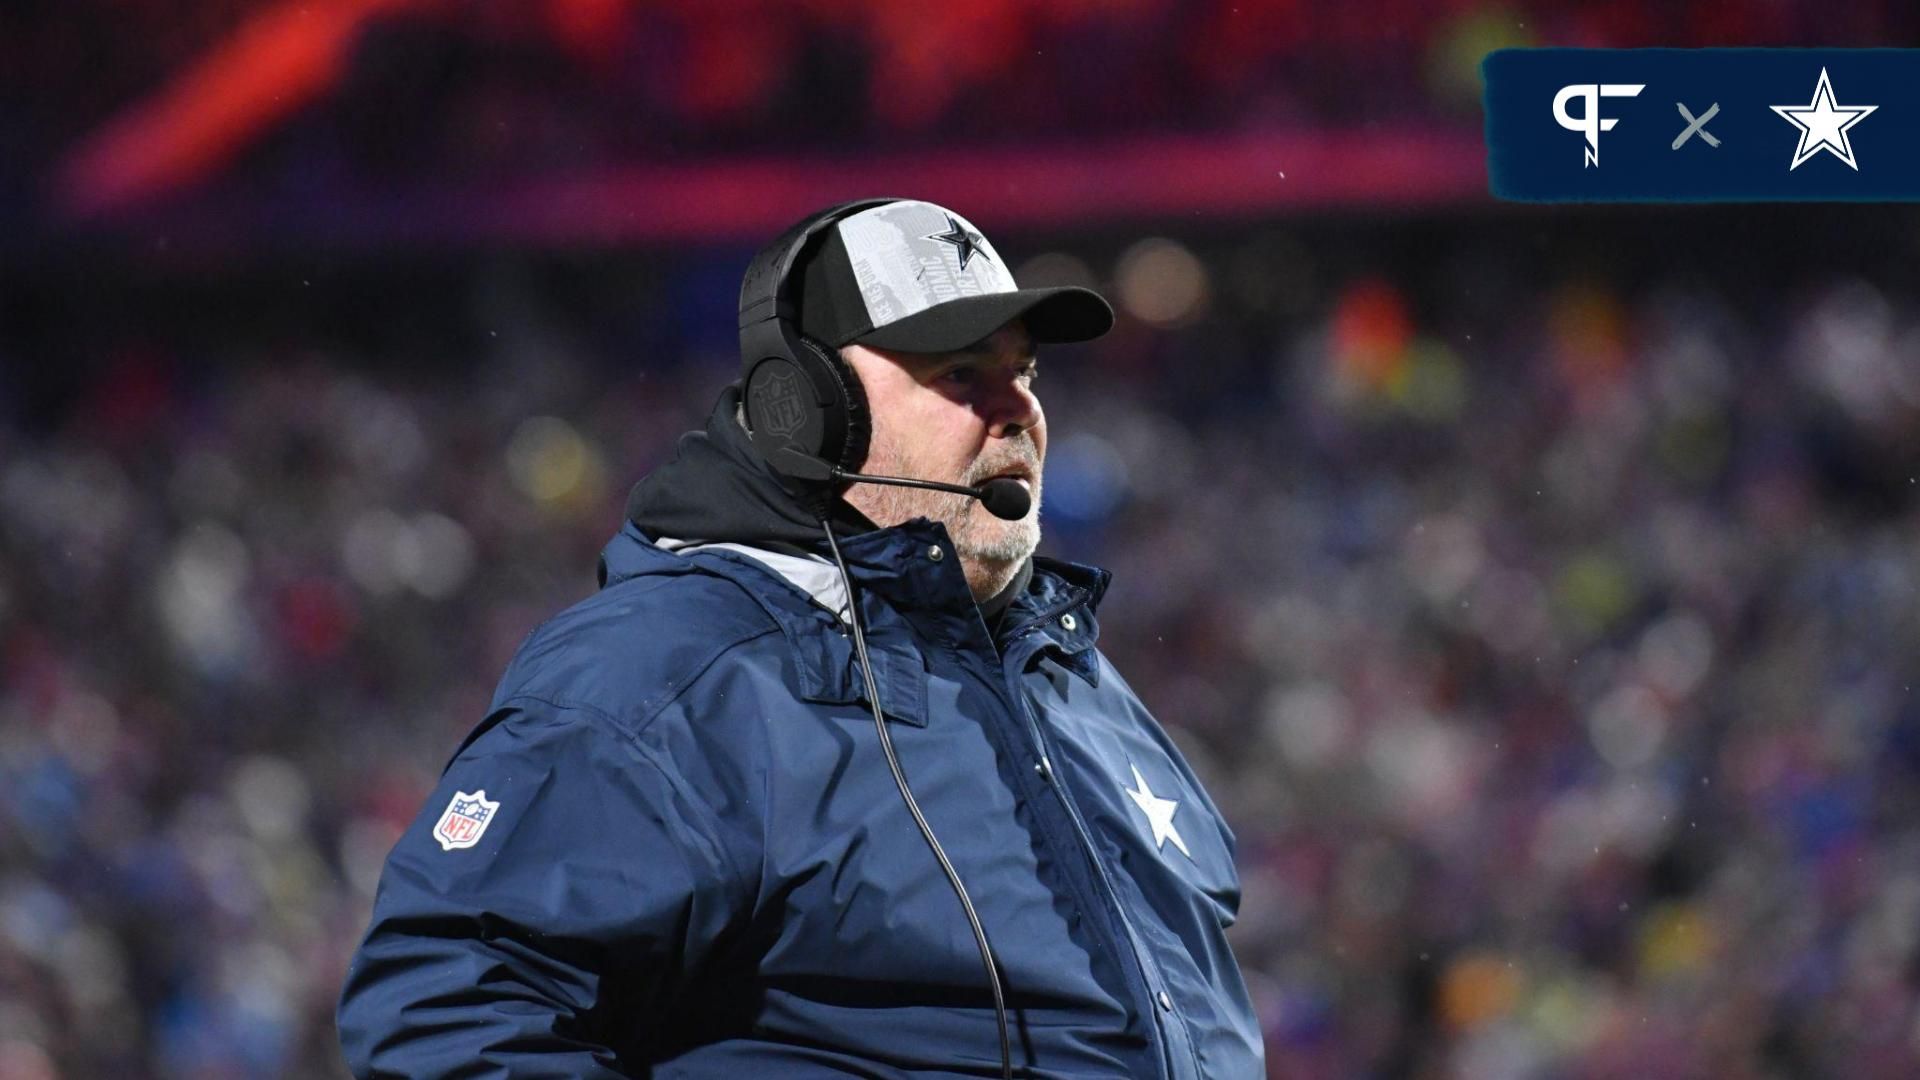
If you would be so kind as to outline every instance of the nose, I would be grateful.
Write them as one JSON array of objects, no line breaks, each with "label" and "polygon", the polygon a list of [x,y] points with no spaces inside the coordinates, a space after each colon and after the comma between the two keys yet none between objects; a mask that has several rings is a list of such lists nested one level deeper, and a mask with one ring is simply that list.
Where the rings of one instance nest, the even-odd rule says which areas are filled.
[{"label": "nose", "polygon": [[1011,438],[1038,425],[1044,415],[1038,398],[1025,380],[1014,376],[998,382],[990,398],[986,403],[989,435],[996,438]]}]

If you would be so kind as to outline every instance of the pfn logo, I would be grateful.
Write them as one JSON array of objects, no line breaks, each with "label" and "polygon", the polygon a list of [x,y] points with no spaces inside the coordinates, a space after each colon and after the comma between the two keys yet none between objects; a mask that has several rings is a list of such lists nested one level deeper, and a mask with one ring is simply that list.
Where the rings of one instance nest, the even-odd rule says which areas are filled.
[{"label": "pfn logo", "polygon": [[[1644,88],[1644,84],[1572,84],[1560,88],[1553,102],[1553,113],[1557,122],[1565,129],[1583,133],[1587,142],[1583,167],[1597,167],[1599,134],[1603,131],[1611,131],[1618,122],[1618,118],[1601,118],[1599,114],[1600,98],[1605,97],[1636,97]],[[1583,114],[1577,117],[1568,112],[1569,101],[1577,97],[1584,100]]]}]

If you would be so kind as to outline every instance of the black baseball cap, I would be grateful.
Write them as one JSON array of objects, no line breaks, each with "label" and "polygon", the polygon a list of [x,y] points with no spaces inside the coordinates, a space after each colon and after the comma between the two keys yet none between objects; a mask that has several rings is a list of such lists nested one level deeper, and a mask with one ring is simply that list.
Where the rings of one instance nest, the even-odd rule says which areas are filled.
[{"label": "black baseball cap", "polygon": [[979,342],[1015,318],[1021,318],[1036,343],[1078,342],[1096,338],[1110,330],[1114,316],[1109,303],[1095,291],[1075,286],[1021,289],[992,245],[963,217],[934,203],[901,199],[852,214],[829,227],[803,258],[800,283],[801,328],[805,334],[835,348],[851,343],[907,352],[948,352]]}]

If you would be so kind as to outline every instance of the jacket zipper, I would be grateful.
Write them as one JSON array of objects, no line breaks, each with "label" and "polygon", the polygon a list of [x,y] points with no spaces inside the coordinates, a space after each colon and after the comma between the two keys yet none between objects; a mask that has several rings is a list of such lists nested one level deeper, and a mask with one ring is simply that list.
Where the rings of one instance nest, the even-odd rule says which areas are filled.
[{"label": "jacket zipper", "polygon": [[[1127,943],[1142,985],[1151,997],[1153,990],[1146,960],[1142,955],[1139,936],[1108,875],[1107,868],[1092,840],[1082,815],[1062,779],[1050,769],[1044,781],[1065,808],[1076,833],[1076,837],[1093,868],[1099,886],[1104,892],[1103,899],[1117,916],[1127,937]],[[1017,704],[1027,722],[1028,731],[1043,762],[1051,763],[1051,747],[1023,688],[1005,662],[1006,653],[1032,630],[1083,602],[1084,596],[1077,597],[1035,617],[1014,630],[1007,638],[1008,649],[1001,651],[1000,665],[1003,677],[1003,687]],[[1143,1011],[1158,1031],[1163,1075],[1170,1077],[1178,1075],[1173,1066],[1173,1050],[1154,1002],[1149,1000],[1141,1004]]]}]

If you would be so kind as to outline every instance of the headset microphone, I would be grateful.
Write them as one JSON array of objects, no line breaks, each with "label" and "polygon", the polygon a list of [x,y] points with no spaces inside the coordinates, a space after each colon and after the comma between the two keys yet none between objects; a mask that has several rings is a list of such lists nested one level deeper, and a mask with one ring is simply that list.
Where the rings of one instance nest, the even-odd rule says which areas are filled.
[{"label": "headset microphone", "polygon": [[824,460],[813,457],[789,446],[782,448],[769,455],[782,473],[802,480],[881,484],[950,492],[978,500],[989,513],[1003,520],[1020,520],[1027,516],[1032,504],[1031,495],[1021,483],[1009,477],[996,478],[974,487],[910,478],[881,476],[848,472]]},{"label": "headset microphone", "polygon": [[1031,496],[1024,486],[1014,479],[1002,477],[990,480],[978,487],[980,503],[993,515],[1003,520],[1020,520],[1026,517],[1031,507]]}]

